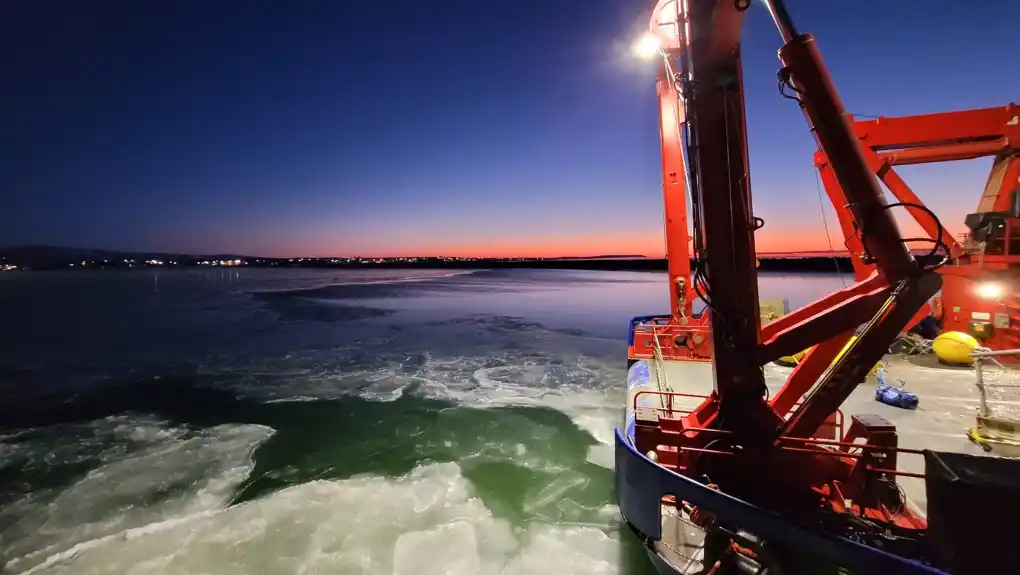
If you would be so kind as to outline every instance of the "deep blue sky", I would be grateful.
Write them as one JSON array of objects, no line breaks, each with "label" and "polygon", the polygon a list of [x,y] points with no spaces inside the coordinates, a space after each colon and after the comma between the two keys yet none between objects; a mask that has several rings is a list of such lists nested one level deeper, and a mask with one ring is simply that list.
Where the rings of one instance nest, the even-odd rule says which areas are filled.
[{"label": "deep blue sky", "polygon": [[[660,166],[653,70],[630,59],[626,47],[648,19],[649,0],[434,0],[424,1],[8,0],[0,4],[0,131],[0,244],[54,244],[109,248],[279,255],[480,254],[661,252]],[[1020,8],[1014,1],[787,1],[800,29],[814,33],[850,112],[895,115],[1003,105],[1020,99],[1020,80],[1010,59]],[[756,213],[767,220],[758,248],[769,250],[824,247],[825,241],[811,157],[813,145],[795,103],[779,98],[775,85],[779,39],[764,9],[755,3],[744,29],[745,76]],[[917,192],[956,230],[975,205],[990,162],[973,161],[902,170]]]}]

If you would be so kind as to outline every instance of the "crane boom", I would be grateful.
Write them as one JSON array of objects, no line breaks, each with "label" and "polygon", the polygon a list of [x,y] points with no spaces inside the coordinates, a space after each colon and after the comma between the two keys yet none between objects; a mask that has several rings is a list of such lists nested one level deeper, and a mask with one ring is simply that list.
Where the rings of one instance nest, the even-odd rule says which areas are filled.
[{"label": "crane boom", "polygon": [[[722,420],[728,429],[748,441],[773,438],[784,425],[790,431],[808,435],[837,409],[856,381],[854,364],[870,357],[872,366],[902,327],[938,288],[938,278],[918,267],[905,244],[878,183],[810,35],[798,33],[781,2],[766,2],[786,44],[780,52],[783,82],[791,88],[828,161],[861,233],[862,251],[875,262],[877,277],[868,283],[865,295],[848,288],[762,329],[759,317],[754,233],[763,223],[753,215],[748,156],[739,34],[748,2],[709,0],[661,0],[654,9],[651,30],[659,35],[664,59],[659,86],[661,108],[667,240],[673,310],[670,325],[660,330],[671,338],[673,358],[712,358],[715,394],[691,416],[701,427]],[[767,358],[830,341],[835,343],[817,347],[771,403],[766,400],[762,365]],[[856,341],[844,363],[829,373],[791,423],[784,423],[793,405],[812,387],[862,318],[880,313],[872,329]],[[696,260],[689,286],[707,305],[706,317],[691,328],[682,323],[677,310],[688,302],[684,291],[675,288],[686,279],[689,240]],[[684,181],[674,168],[684,160],[677,146],[685,141],[694,230],[691,234],[679,209],[686,207],[680,194]],[[682,120],[684,139],[671,130],[673,119]],[[692,343],[707,332],[708,349]],[[830,354],[819,353],[830,347],[837,348]],[[643,344],[636,335],[637,350]]]},{"label": "crane boom", "polygon": [[[871,169],[924,231],[928,242],[943,248],[948,260],[938,271],[943,277],[942,293],[932,301],[931,312],[946,331],[969,332],[986,346],[1000,350],[1020,347],[1020,316],[1016,313],[1020,292],[1020,246],[1017,239],[1020,223],[1020,106],[1009,104],[999,107],[853,121],[853,127]],[[964,222],[970,230],[964,241],[957,240],[937,219],[896,171],[897,166],[980,158],[993,157],[993,164],[974,213],[968,215]],[[824,187],[835,206],[841,229],[858,281],[866,277],[876,269],[863,251],[854,214],[840,207],[846,204],[842,187],[834,177],[825,151],[818,150],[813,157]],[[911,322],[917,322],[930,314],[925,308]],[[990,298],[981,285],[997,286]],[[1017,362],[1019,357],[1005,355],[1000,361]]]},{"label": "crane boom", "polygon": [[[813,36],[798,32],[781,0],[764,0],[785,44],[779,52],[781,84],[799,105],[841,191],[843,203],[857,225],[860,248],[874,270],[857,282],[763,326],[760,320],[754,233],[765,223],[754,215],[748,157],[740,35],[749,0],[658,0],[649,26],[662,61],[658,84],[671,307],[669,317],[634,318],[628,356],[633,361],[655,357],[656,361],[711,362],[713,393],[686,417],[634,422],[632,448],[654,459],[632,464],[630,452],[616,450],[622,509],[638,533],[657,533],[660,527],[642,499],[652,486],[630,482],[650,460],[691,477],[703,477],[734,498],[801,517],[817,512],[820,493],[838,514],[847,512],[843,497],[859,501],[859,512],[886,521],[889,529],[923,530],[924,520],[908,512],[889,512],[892,501],[866,480],[867,459],[833,458],[817,450],[791,448],[791,442],[815,438],[834,419],[840,406],[913,317],[939,289],[941,276],[914,260],[890,210],[868,158],[823,63]],[[861,418],[839,440],[850,443],[859,438],[896,450],[895,432],[882,418]],[[811,348],[775,396],[769,399],[762,366],[783,355]],[[675,497],[710,501],[691,484]],[[704,302],[707,310],[694,317],[689,306],[695,296]],[[780,531],[768,528],[758,535],[782,538]],[[688,193],[692,217],[689,230],[686,215]],[[863,325],[857,339],[850,336]]]},{"label": "crane boom", "polygon": [[[1005,487],[1020,471],[1019,462],[899,448],[896,427],[878,415],[855,414],[844,428],[839,408],[943,284],[938,265],[914,259],[890,209],[905,206],[915,217],[926,216],[931,241],[950,256],[962,250],[932,213],[904,186],[896,188],[894,165],[989,152],[1004,155],[1015,121],[998,111],[973,116],[989,126],[956,126],[924,121],[913,139],[901,137],[904,121],[856,122],[846,113],[812,36],[798,32],[782,0],[763,0],[785,43],[779,52],[781,93],[798,104],[818,145],[821,172],[849,244],[856,254],[857,282],[761,326],[759,312],[754,234],[764,223],[754,215],[750,182],[739,34],[750,0],[657,0],[650,23],[652,54],[663,60],[658,78],[671,304],[670,315],[633,318],[628,349],[628,404],[624,430],[616,429],[615,471],[620,510],[628,525],[643,540],[660,573],[818,573],[847,568],[856,573],[943,573],[932,564],[949,567],[958,575],[990,572],[1009,555],[1007,549],[966,549],[970,509],[1015,500],[1018,486]],[[1020,267],[1020,199],[1008,167],[990,179],[999,182],[993,211],[1006,189],[1009,209],[979,213],[968,225],[1001,253],[981,253],[985,265]],[[666,381],[666,366],[692,380],[711,373],[713,392],[692,411],[673,408],[672,397],[698,397]],[[765,363],[805,349],[810,349],[770,399],[762,376]],[[902,475],[925,478],[932,524],[909,507],[895,480]],[[905,471],[896,462],[900,454],[924,455],[928,475]],[[670,545],[698,548],[689,527],[702,529],[701,560]],[[704,302],[707,310],[692,317],[687,306],[694,295]],[[892,188],[899,202],[887,203],[879,181]],[[649,359],[655,360],[657,389],[652,390]],[[685,191],[690,193],[691,227],[687,229]],[[1007,509],[995,509],[997,518],[1012,517]],[[956,481],[964,476],[983,478],[972,482]]]}]

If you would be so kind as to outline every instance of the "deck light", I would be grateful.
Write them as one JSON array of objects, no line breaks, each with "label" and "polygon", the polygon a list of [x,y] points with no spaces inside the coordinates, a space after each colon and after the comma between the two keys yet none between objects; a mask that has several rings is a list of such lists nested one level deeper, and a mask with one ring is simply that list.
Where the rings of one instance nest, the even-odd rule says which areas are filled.
[{"label": "deck light", "polygon": [[649,32],[643,35],[636,41],[632,47],[633,53],[639,58],[645,60],[651,60],[660,54],[661,43],[659,37]]},{"label": "deck light", "polygon": [[977,287],[977,295],[982,298],[987,299],[998,299],[1003,295],[1004,291],[1003,287],[1001,284],[993,282],[982,282]]}]

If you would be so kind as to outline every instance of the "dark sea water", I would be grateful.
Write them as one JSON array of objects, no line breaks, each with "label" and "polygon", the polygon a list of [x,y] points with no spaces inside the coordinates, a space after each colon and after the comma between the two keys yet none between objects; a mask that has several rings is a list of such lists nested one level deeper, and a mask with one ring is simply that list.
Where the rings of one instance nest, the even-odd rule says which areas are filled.
[{"label": "dark sea water", "polygon": [[[0,573],[428,574],[649,573],[647,558],[620,522],[612,497],[612,430],[621,417],[625,392],[626,330],[629,317],[667,310],[664,273],[527,270],[460,272],[411,270],[243,270],[1,274],[0,285]],[[763,298],[787,297],[795,307],[843,285],[837,275],[762,275],[759,283]]]}]

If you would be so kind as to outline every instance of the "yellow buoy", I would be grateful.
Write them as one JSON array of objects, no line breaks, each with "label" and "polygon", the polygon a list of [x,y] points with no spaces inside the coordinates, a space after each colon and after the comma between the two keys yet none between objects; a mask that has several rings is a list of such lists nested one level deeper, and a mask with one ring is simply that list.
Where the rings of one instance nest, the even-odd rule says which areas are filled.
[{"label": "yellow buoy", "polygon": [[[811,348],[804,350],[795,354],[781,357],[775,361],[776,364],[787,367],[794,367],[800,363],[805,355]],[[834,363],[845,354],[850,345],[857,339],[857,336],[852,336],[845,346],[833,360]],[[869,376],[873,376],[877,374],[880,364],[876,364],[868,373]]]},{"label": "yellow buoy", "polygon": [[938,359],[943,362],[951,364],[964,365],[972,364],[974,360],[969,354],[980,346],[978,341],[970,335],[965,333],[952,331],[953,332],[945,332],[936,337],[933,342],[932,349]]},{"label": "yellow buoy", "polygon": [[800,363],[800,362],[806,354],[808,350],[804,350],[794,354],[781,357],[774,362],[777,364],[786,367],[794,367]]}]

